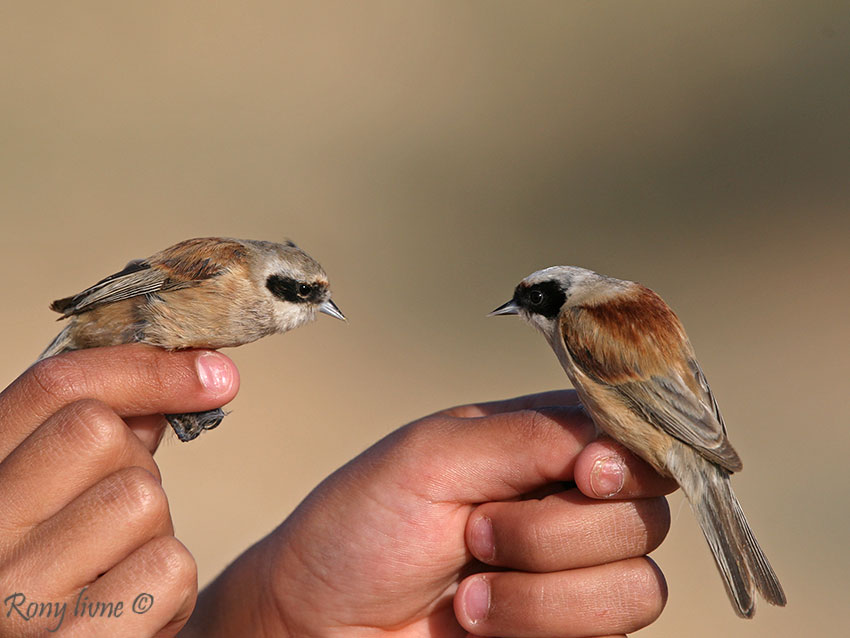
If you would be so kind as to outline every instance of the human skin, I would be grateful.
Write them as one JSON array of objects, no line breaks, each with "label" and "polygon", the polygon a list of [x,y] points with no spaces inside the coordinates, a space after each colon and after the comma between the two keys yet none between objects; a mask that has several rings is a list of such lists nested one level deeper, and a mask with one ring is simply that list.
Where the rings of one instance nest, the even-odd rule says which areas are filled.
[{"label": "human skin", "polygon": [[[229,402],[238,391],[238,372],[227,356],[207,351],[167,352],[146,346],[130,345],[68,353],[34,365],[0,394],[0,586],[5,596],[19,591],[30,601],[65,601],[70,605],[60,627],[63,636],[383,636],[460,636],[467,635],[553,636],[618,634],[649,624],[661,612],[666,594],[662,575],[644,555],[664,539],[670,519],[663,495],[674,487],[616,445],[599,439],[569,391],[443,411],[397,430],[324,481],[278,529],[239,557],[202,595],[193,614],[198,580],[193,557],[174,536],[167,500],[153,456],[166,423],[161,414],[212,409]],[[156,601],[149,612],[108,619],[73,616],[71,607],[84,586],[89,601],[131,601],[144,590]],[[0,634],[39,635],[58,624],[55,618],[24,619],[4,605]],[[485,617],[474,621],[475,600],[489,602]],[[474,595],[483,584],[486,596]]]},{"label": "human skin", "polygon": [[[0,603],[0,635],[43,636],[51,629],[64,638],[80,636],[174,636],[192,612],[197,593],[197,569],[192,555],[174,536],[168,503],[153,455],[165,426],[162,413],[194,412],[218,407],[231,400],[238,390],[238,372],[226,356],[206,351],[168,353],[148,346],[133,345],[67,353],[33,365],[0,394]],[[104,618],[74,613],[80,602],[123,602],[122,615]],[[154,605],[144,614],[133,613],[128,606],[143,592],[153,596]],[[40,613],[28,618],[31,603],[53,603],[51,613],[66,603],[64,616]]]},{"label": "human skin", "polygon": [[621,635],[652,623],[663,609],[667,591],[661,572],[645,555],[662,541],[669,527],[669,511],[662,495],[676,488],[618,445],[598,437],[572,391],[522,397],[510,401],[460,407],[435,414],[397,430],[329,477],[272,533],[237,559],[201,596],[195,612],[181,636],[402,636],[439,638],[471,635],[524,637]]}]

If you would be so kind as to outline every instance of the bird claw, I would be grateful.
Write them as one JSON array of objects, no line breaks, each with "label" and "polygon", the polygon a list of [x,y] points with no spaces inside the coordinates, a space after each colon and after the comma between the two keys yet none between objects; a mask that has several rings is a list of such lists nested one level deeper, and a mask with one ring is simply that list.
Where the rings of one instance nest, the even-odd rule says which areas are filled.
[{"label": "bird claw", "polygon": [[221,408],[202,412],[182,414],[173,414],[165,415],[167,420],[179,438],[183,442],[187,442],[196,438],[205,430],[210,430],[216,428],[227,414]]}]

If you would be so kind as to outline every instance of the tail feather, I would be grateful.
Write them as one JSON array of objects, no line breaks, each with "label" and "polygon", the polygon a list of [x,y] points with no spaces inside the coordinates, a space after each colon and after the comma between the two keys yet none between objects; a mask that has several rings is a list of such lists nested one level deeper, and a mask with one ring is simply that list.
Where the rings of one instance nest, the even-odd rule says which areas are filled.
[{"label": "tail feather", "polygon": [[54,339],[41,354],[38,358],[37,361],[53,356],[72,349],[72,341],[70,331],[73,323],[69,323]]},{"label": "tail feather", "polygon": [[740,504],[732,491],[730,479],[726,476],[724,481],[729,493],[735,518],[739,523],[743,539],[743,546],[748,550],[745,554],[745,558],[754,583],[760,594],[768,603],[779,606],[786,606],[787,600],[784,591],[772,567],[750,528]]},{"label": "tail feather", "polygon": [[755,609],[754,588],[746,557],[746,545],[740,542],[740,528],[728,505],[724,490],[705,489],[700,503],[691,502],[693,510],[711,550],[729,596],[738,614],[743,617],[749,618],[753,616]]},{"label": "tail feather", "polygon": [[706,460],[683,445],[675,446],[668,459],[668,467],[685,493],[709,546],[731,601],[738,615],[750,619],[755,613],[755,590],[759,591],[766,601],[772,604],[782,606],[786,605],[786,598],[778,579],[756,539],[732,488],[728,471]]}]

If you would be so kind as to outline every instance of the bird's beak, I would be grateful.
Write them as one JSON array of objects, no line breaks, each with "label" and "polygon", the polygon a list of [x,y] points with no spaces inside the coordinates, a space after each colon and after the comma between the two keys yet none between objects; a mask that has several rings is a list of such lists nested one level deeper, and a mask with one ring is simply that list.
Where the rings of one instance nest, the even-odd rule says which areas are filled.
[{"label": "bird's beak", "polygon": [[347,319],[336,305],[331,299],[327,299],[318,308],[319,312],[323,313],[338,319],[345,321],[347,321]]},{"label": "bird's beak", "polygon": [[511,300],[500,306],[496,309],[487,315],[489,317],[501,315],[516,315],[520,313],[520,308],[512,298]]}]

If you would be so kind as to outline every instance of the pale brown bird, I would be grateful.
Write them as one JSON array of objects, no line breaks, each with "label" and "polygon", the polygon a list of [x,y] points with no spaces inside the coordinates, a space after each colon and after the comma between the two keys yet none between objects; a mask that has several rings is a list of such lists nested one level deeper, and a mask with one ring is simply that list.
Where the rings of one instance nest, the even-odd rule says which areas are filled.
[{"label": "pale brown bird", "polygon": [[[186,240],[142,260],[131,261],[123,269],[75,295],[55,301],[49,307],[70,321],[40,356],[39,360],[71,350],[138,342],[170,349],[231,347],[251,342],[271,334],[290,330],[314,319],[318,311],[340,319],[346,319],[332,300],[327,277],[321,265],[291,242],[279,243],[211,237]],[[181,441],[193,440],[204,430],[216,427],[225,415],[221,409],[200,413],[166,416]]]},{"label": "pale brown bird", "polygon": [[758,590],[768,603],[784,606],[787,600],[775,573],[759,545],[732,490],[729,475],[742,469],[742,462],[727,438],[726,426],[683,327],[674,313],[656,293],[638,283],[611,278],[579,267],[555,266],[533,273],[517,285],[512,299],[490,315],[519,315],[545,335],[597,427],[650,463],[660,475],[675,478],[687,497],[709,545],[736,613],[749,619],[755,612],[754,590]]}]

